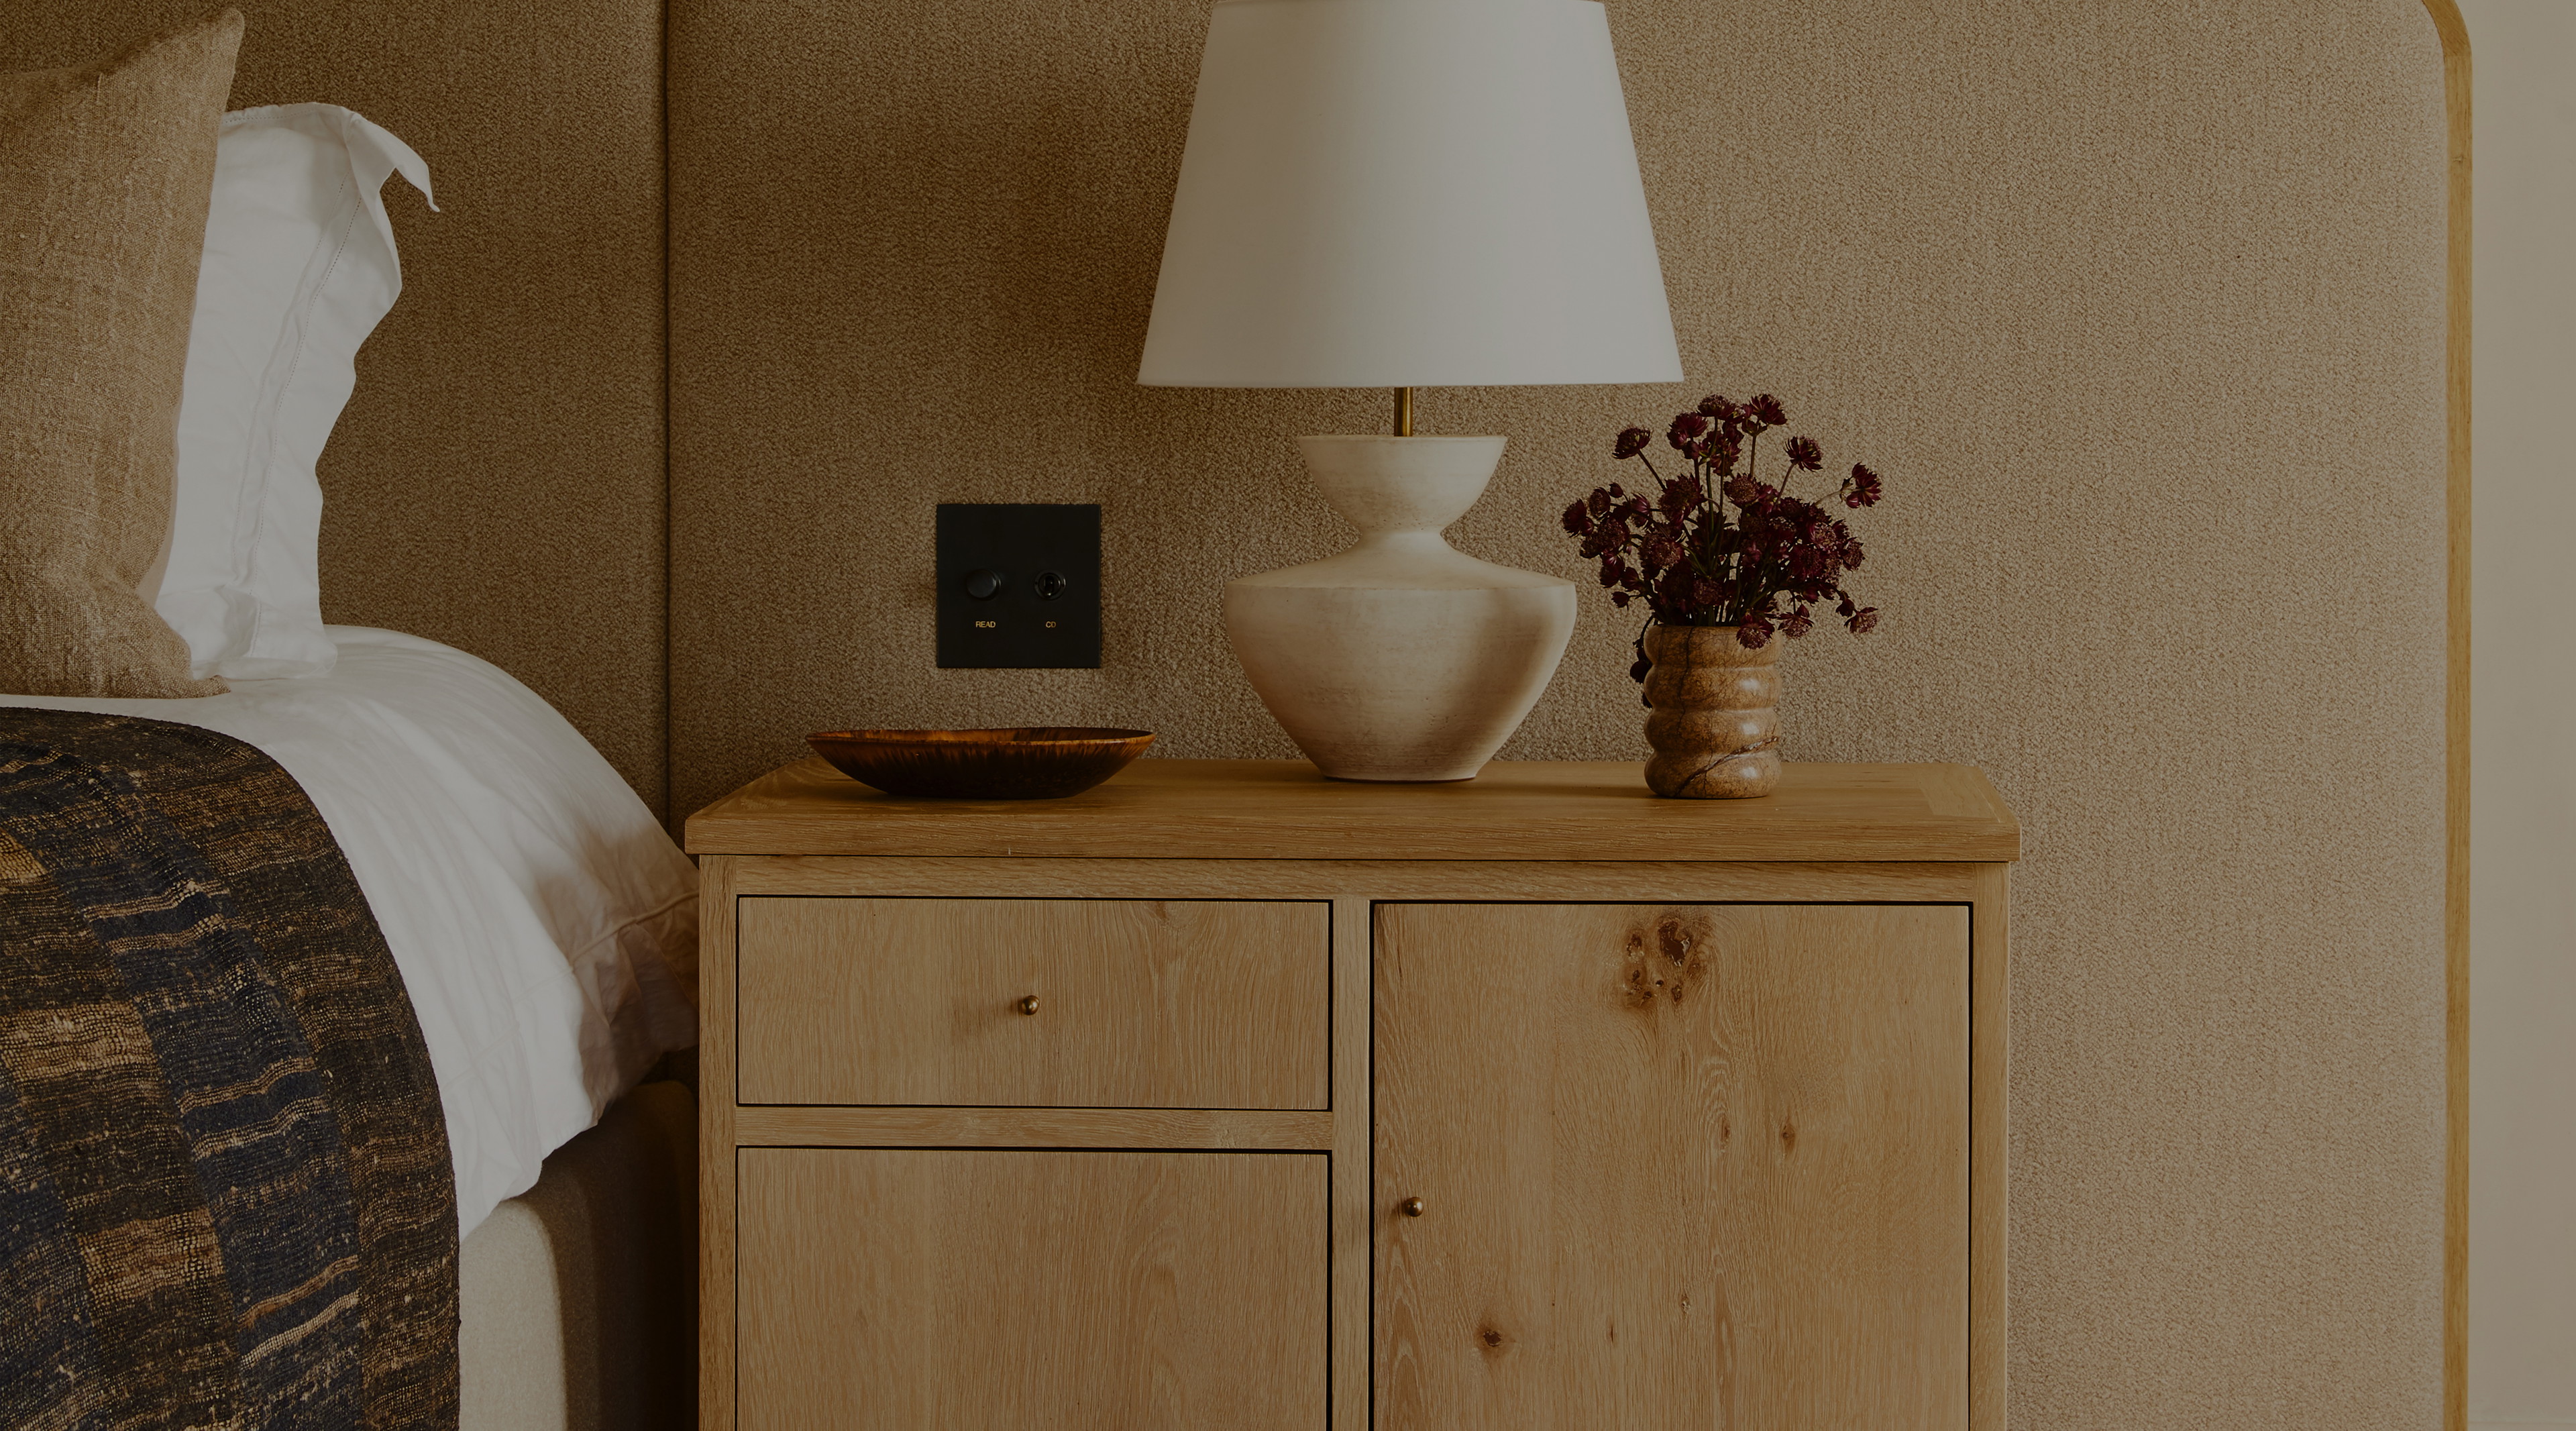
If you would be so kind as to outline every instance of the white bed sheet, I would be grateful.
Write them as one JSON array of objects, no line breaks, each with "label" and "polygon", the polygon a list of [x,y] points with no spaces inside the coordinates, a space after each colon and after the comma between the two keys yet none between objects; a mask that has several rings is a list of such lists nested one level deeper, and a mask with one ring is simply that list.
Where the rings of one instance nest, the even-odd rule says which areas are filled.
[{"label": "white bed sheet", "polygon": [[588,1127],[665,1052],[695,1044],[696,870],[622,778],[555,710],[500,668],[430,640],[370,628],[327,627],[341,654],[328,676],[233,682],[229,694],[192,700],[84,699],[0,695],[0,705],[86,710],[164,719],[220,731],[260,748],[299,782],[337,838],[397,963],[429,1050],[445,1111],[456,1180],[460,1235],[471,1232],[498,1203],[533,1186],[545,1156]]}]

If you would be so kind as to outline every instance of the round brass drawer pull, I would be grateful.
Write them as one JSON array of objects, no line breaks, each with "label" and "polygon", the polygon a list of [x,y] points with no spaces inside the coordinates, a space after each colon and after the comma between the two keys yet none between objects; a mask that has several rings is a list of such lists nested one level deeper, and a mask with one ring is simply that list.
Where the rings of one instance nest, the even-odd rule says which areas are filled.
[{"label": "round brass drawer pull", "polygon": [[1040,1006],[1040,1001],[1038,997],[1032,994],[1024,997],[1017,1001],[1016,1007],[1021,1014],[1033,1016],[1039,1012]]},{"label": "round brass drawer pull", "polygon": [[1399,1206],[1402,1213],[1409,1217],[1421,1217],[1426,1209],[1423,1200],[1419,1197],[1411,1197],[1404,1200]]}]

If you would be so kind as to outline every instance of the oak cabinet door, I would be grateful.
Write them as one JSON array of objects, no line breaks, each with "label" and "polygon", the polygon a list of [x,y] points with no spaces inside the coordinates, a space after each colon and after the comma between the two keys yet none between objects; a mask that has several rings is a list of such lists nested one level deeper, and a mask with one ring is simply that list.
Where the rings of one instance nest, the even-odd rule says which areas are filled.
[{"label": "oak cabinet door", "polygon": [[1043,1427],[1074,1431],[1178,1431],[1182,1428],[1323,1428],[1326,1384],[1326,1159],[1322,1154],[753,1148],[740,1150],[738,1424],[744,1428],[847,1428],[851,1431],[975,1431]]},{"label": "oak cabinet door", "polygon": [[1954,905],[1681,905],[1386,904],[1376,909],[1375,1386],[1378,1431],[1586,1430],[1956,1430],[1967,1423],[1969,912]]}]

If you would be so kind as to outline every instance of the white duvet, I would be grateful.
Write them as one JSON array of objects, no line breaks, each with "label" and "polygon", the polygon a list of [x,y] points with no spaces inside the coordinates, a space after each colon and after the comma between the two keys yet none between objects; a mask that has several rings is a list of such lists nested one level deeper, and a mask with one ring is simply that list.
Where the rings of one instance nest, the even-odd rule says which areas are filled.
[{"label": "white duvet", "polygon": [[553,708],[499,668],[433,641],[367,628],[328,627],[340,660],[326,677],[233,681],[230,694],[193,700],[81,699],[0,695],[0,704],[129,714],[203,726],[259,747],[298,781],[336,836],[398,965],[434,1065],[453,1155],[461,1236],[472,1231],[499,1202],[531,1187],[547,1154],[586,1128],[664,1052],[694,1044],[695,869],[614,769]]}]

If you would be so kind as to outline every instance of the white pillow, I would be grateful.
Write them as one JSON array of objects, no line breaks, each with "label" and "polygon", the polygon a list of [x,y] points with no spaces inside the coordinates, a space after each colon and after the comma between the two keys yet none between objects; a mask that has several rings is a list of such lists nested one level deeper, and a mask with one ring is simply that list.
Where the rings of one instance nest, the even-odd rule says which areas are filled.
[{"label": "white pillow", "polygon": [[404,142],[354,112],[327,104],[301,104],[236,111],[223,117],[179,421],[175,518],[154,605],[190,647],[192,675],[251,678],[325,675],[338,658],[319,609],[317,553],[322,501],[314,465],[355,384],[354,356],[401,290],[399,259],[379,189],[393,171],[429,195],[427,166]]}]

